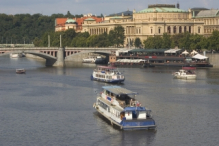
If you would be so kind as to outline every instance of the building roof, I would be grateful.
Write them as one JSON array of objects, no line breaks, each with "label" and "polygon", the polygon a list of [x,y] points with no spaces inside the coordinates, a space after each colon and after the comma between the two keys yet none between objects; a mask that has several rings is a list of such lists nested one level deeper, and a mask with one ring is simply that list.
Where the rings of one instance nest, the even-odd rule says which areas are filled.
[{"label": "building roof", "polygon": [[113,16],[115,17],[111,17],[110,19],[123,19],[123,17],[117,16]]},{"label": "building roof", "polygon": [[76,22],[74,19],[70,18],[69,17],[65,23],[68,24],[75,24]]},{"label": "building roof", "polygon": [[172,12],[177,13],[185,13],[189,12],[178,8],[168,7],[153,7],[151,8],[147,8],[143,10],[136,12],[137,13],[151,13],[155,12],[162,13],[168,13]]},{"label": "building roof", "polygon": [[198,13],[196,17],[200,17],[198,18],[203,17],[212,17],[219,16],[219,10],[212,9],[210,10],[203,10]]},{"label": "building roof", "polygon": [[66,23],[67,18],[56,18],[55,22],[55,26],[65,26],[65,21]]},{"label": "building roof", "polygon": [[123,12],[117,13],[116,13],[108,15],[109,16],[123,16],[121,15],[126,16],[132,16],[133,14],[133,12],[128,10]]},{"label": "building roof", "polygon": [[202,7],[193,7],[195,8],[191,8],[191,10],[209,10],[209,9]]}]

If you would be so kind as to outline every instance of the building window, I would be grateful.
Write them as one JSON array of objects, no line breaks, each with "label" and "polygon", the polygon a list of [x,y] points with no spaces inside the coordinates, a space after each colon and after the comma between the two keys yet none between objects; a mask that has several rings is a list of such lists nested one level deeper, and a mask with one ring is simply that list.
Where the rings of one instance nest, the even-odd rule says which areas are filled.
[{"label": "building window", "polygon": [[176,33],[176,26],[174,26],[173,31],[173,33]]},{"label": "building window", "polygon": [[187,30],[185,25],[184,28],[184,32],[188,31]]},{"label": "building window", "polygon": [[179,33],[182,33],[182,28],[183,27],[179,26]]},{"label": "building window", "polygon": [[171,28],[172,27],[168,26],[167,31],[169,33],[171,33]]},{"label": "building window", "polygon": [[191,33],[191,26],[189,26],[189,33]]},{"label": "building window", "polygon": [[160,35],[161,32],[161,29],[159,27],[158,31]]},{"label": "building window", "polygon": [[153,33],[153,29],[151,27],[151,35]]},{"label": "building window", "polygon": [[202,28],[198,27],[198,33],[200,33],[200,29]]}]

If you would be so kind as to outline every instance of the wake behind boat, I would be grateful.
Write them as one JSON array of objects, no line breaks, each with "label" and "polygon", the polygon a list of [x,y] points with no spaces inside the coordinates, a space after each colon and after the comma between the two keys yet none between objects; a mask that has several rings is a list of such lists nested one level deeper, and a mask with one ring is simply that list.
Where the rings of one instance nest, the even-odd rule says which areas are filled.
[{"label": "wake behind boat", "polygon": [[120,83],[124,82],[125,78],[124,76],[117,68],[109,66],[97,66],[97,68],[93,70],[93,72],[91,76],[91,80],[102,81],[102,82],[113,83]]},{"label": "wake behind boat", "polygon": [[141,103],[135,98],[137,94],[137,93],[126,89],[119,86],[103,86],[103,92],[98,96],[96,101],[93,106],[98,112],[110,121],[112,125],[116,125],[121,129],[127,130],[130,129],[155,129],[156,127],[154,119],[152,119],[151,110],[148,109],[141,105]]},{"label": "wake behind boat", "polygon": [[179,79],[196,79],[196,74],[194,70],[197,68],[193,67],[182,67],[182,69],[181,69],[177,72],[176,72],[172,75],[174,75],[174,78]]}]

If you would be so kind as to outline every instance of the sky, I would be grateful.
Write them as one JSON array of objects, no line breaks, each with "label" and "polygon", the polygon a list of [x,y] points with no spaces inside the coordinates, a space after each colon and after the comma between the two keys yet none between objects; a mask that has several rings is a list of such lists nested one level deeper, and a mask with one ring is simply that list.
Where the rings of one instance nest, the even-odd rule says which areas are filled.
[{"label": "sky", "polygon": [[122,12],[128,10],[134,10],[139,11],[145,9],[151,4],[177,4],[177,1],[180,5],[180,9],[187,10],[190,8],[198,7],[202,7],[212,9],[219,9],[219,0],[0,0],[0,13],[10,14],[14,15],[15,14],[34,14],[39,13],[43,15],[47,15],[49,16],[52,14],[56,14],[60,13],[65,15],[68,11],[72,14],[74,15],[79,14],[86,14],[90,13],[94,15],[102,15],[100,14],[107,15]]}]

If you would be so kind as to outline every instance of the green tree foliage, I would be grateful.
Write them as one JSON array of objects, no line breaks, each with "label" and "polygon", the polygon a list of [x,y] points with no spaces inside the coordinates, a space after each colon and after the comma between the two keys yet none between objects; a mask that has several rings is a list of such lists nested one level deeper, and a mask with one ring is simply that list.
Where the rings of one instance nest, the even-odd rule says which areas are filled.
[{"label": "green tree foliage", "polygon": [[171,36],[169,34],[165,33],[163,35],[163,39],[162,48],[170,48],[171,46],[171,41],[172,43]]},{"label": "green tree foliage", "polygon": [[124,44],[125,35],[124,34],[124,28],[120,25],[116,26],[113,31],[112,29],[109,34],[110,43],[116,46],[117,47],[121,46],[119,45],[123,46]]},{"label": "green tree foliage", "polygon": [[25,43],[32,43],[35,39],[36,38],[41,38],[41,37],[46,31],[50,31],[54,30],[54,18],[49,16],[44,16],[40,14],[36,14],[32,15],[28,14],[20,14],[12,15],[0,14],[0,35],[2,39],[3,37],[3,42],[0,43],[6,43],[6,40],[8,41],[7,43],[9,43],[9,41],[16,44],[20,43],[24,43],[24,39],[25,41]]},{"label": "green tree foliage", "polygon": [[62,39],[63,37],[62,42],[62,43],[64,47],[67,46],[71,46],[71,43],[73,39],[76,35],[76,33],[74,29],[70,29],[66,30],[63,34]]},{"label": "green tree foliage", "polygon": [[98,35],[92,35],[88,37],[86,42],[86,46],[89,47],[98,47],[96,45],[98,42]]},{"label": "green tree foliage", "polygon": [[215,32],[214,30],[212,34],[208,39],[209,44],[208,49],[211,50],[215,50],[219,51],[219,31],[215,30]]},{"label": "green tree foliage", "polygon": [[142,44],[140,38],[137,37],[135,40],[134,45],[135,43],[135,47],[139,48],[141,45]]},{"label": "green tree foliage", "polygon": [[146,40],[142,43],[144,43],[144,47],[147,49],[158,49],[162,47],[163,41],[162,37],[158,36],[154,36],[156,37],[150,37]]}]

